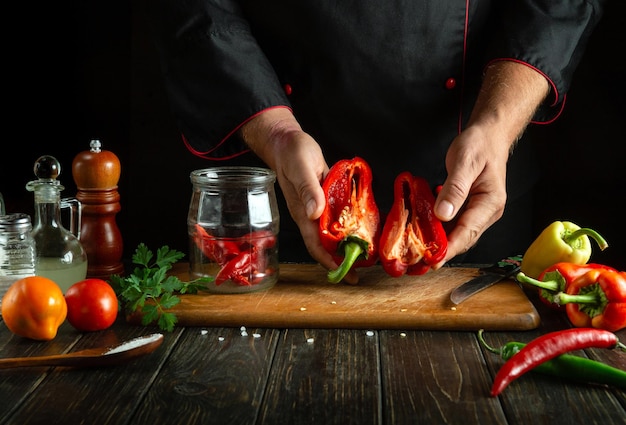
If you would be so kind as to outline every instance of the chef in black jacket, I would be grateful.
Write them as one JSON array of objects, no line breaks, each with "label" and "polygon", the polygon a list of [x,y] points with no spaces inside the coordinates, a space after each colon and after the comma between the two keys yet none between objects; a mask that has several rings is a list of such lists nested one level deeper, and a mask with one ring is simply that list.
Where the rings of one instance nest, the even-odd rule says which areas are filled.
[{"label": "chef in black jacket", "polygon": [[[434,186],[443,184],[434,211],[446,224],[449,242],[446,261],[490,263],[507,256],[523,253],[532,239],[530,194],[535,178],[531,145],[521,137],[529,123],[553,121],[563,108],[571,79],[592,31],[602,15],[603,0],[510,0],[504,1],[414,0],[398,1],[283,0],[269,1],[153,0],[149,2],[167,93],[184,142],[193,154],[216,162],[211,165],[262,162],[277,172],[281,210],[281,261],[315,260],[331,270],[337,266],[320,244],[316,224],[326,202],[320,184],[332,163],[359,155],[371,165],[374,177],[373,192],[383,217],[393,201],[393,180],[403,170],[425,178]],[[356,281],[355,273],[345,279]]]}]

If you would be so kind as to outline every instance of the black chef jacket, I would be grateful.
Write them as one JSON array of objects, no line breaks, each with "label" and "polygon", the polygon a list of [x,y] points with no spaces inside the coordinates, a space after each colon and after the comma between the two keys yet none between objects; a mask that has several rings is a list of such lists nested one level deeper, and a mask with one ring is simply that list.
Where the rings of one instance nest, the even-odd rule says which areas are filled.
[{"label": "black chef jacket", "polygon": [[[184,141],[192,153],[216,162],[210,166],[248,160],[247,148],[237,136],[237,130],[257,113],[275,106],[289,106],[304,129],[320,143],[329,166],[341,159],[361,156],[373,167],[373,192],[382,214],[389,210],[393,197],[393,180],[404,169],[426,178],[435,186],[445,181],[445,154],[452,139],[463,129],[474,103],[484,69],[493,60],[511,60],[523,63],[541,72],[550,82],[551,94],[534,119],[546,123],[559,115],[572,77],[591,32],[601,17],[603,0],[424,0],[388,1],[286,0],[266,1],[152,0],[149,4],[154,14],[154,29],[167,92]],[[494,250],[473,260],[484,262],[521,252],[529,243],[528,236],[517,240],[511,236],[529,229],[530,218],[509,203],[499,226],[507,242],[492,228],[481,240],[491,237]],[[521,141],[509,164],[507,187],[510,202],[514,202],[530,190],[535,180],[529,144]],[[281,259],[298,261],[305,249],[281,198],[281,247]]]}]

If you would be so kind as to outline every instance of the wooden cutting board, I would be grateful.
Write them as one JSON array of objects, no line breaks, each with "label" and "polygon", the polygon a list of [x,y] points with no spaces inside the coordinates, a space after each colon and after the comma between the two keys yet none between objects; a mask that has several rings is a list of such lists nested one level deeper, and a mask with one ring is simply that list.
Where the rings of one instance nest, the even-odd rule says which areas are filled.
[{"label": "wooden cutting board", "polygon": [[[540,322],[539,315],[518,284],[512,280],[506,280],[482,291],[457,306],[449,301],[450,292],[462,283],[480,273],[476,268],[447,267],[418,276],[389,277],[379,265],[359,270],[359,285],[329,283],[326,279],[326,271],[318,264],[281,264],[279,282],[272,288],[265,291],[246,294],[212,294],[180,295],[181,302],[169,311],[176,314],[179,324],[186,326],[204,326],[290,328],[406,329],[439,330],[527,330],[536,328]],[[182,280],[188,280],[187,265],[179,262],[171,272]],[[141,314],[127,316],[129,323],[140,324]]]},{"label": "wooden cutting board", "polygon": [[[210,294],[182,295],[180,303],[169,311],[175,313],[181,326],[202,326],[292,328],[412,329],[435,330],[527,330],[536,328],[540,322],[538,313],[518,284],[512,280],[506,280],[480,292],[456,307],[448,300],[451,291],[465,281],[480,274],[477,268],[447,267],[418,276],[389,277],[379,265],[359,270],[359,285],[327,283],[325,270],[317,264],[281,264],[279,282],[270,290],[246,294]],[[188,280],[187,264],[177,264],[172,272],[182,280]],[[140,324],[141,314],[127,316],[129,323]]]}]

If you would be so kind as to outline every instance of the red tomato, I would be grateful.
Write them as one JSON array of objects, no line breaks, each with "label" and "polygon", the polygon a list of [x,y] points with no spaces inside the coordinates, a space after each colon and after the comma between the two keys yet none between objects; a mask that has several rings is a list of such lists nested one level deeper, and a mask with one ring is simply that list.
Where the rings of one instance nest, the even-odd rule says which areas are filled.
[{"label": "red tomato", "polygon": [[112,325],[116,319],[118,312],[118,299],[113,289],[106,281],[99,279],[92,278],[80,281],[71,286],[66,292],[65,297],[67,305],[67,319],[73,327],[81,331],[94,331],[106,329]]}]

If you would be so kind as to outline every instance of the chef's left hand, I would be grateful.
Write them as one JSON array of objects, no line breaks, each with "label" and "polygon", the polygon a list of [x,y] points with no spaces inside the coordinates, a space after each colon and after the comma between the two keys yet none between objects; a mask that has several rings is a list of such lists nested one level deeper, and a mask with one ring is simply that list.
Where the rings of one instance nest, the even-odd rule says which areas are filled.
[{"label": "chef's left hand", "polygon": [[443,222],[451,222],[452,228],[448,233],[448,249],[444,261],[434,268],[438,268],[452,258],[469,250],[489,227],[502,217],[507,196],[506,191],[506,166],[509,155],[509,144],[503,143],[491,134],[478,126],[468,128],[454,139],[447,153],[446,164],[448,175],[436,200],[435,213]]}]

